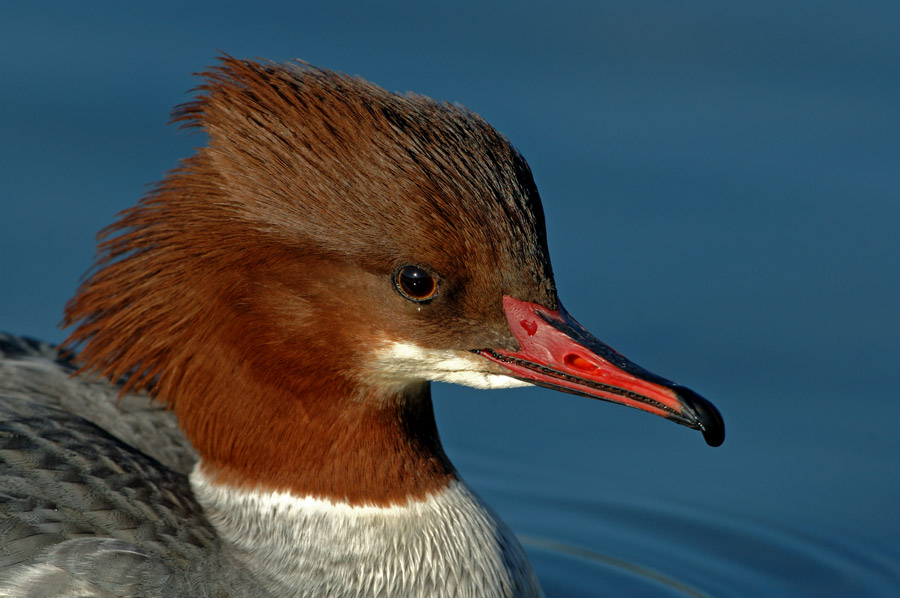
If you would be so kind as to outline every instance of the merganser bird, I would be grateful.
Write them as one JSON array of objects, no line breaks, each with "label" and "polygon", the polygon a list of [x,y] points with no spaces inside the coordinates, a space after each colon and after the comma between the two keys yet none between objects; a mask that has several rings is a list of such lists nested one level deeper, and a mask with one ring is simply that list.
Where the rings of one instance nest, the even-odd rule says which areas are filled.
[{"label": "merganser bird", "polygon": [[173,121],[205,131],[208,141],[101,235],[97,265],[65,309],[65,325],[76,326],[61,350],[20,336],[0,338],[0,596],[150,596],[171,597],[392,596],[465,597],[542,595],[535,574],[513,533],[463,482],[442,449],[434,421],[429,381],[447,381],[483,389],[535,385],[635,407],[701,431],[710,446],[722,444],[725,429],[717,409],[697,394],[635,365],[587,332],[560,305],[550,265],[541,203],[527,163],[503,136],[466,109],[419,96],[393,94],[363,80],[299,63],[283,64],[222,58],[205,76],[195,99],[175,110]]}]

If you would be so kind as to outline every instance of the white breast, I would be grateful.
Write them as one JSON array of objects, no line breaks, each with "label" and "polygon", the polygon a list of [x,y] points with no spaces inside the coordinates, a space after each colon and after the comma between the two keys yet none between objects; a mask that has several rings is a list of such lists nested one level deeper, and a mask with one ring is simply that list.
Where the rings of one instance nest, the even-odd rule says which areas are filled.
[{"label": "white breast", "polygon": [[280,492],[245,491],[211,484],[197,466],[191,476],[192,488],[214,526],[243,562],[267,585],[271,579],[271,589],[274,595],[351,597],[373,596],[443,597],[542,596],[541,591],[531,566],[514,535],[462,481],[453,481],[444,491],[399,507],[354,506]]}]

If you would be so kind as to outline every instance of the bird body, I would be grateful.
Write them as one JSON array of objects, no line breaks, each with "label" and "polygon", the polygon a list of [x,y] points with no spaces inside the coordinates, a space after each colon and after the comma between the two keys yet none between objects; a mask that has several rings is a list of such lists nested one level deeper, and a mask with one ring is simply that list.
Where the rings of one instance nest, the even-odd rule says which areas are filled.
[{"label": "bird body", "polygon": [[539,196],[526,163],[509,142],[475,114],[421,96],[391,94],[365,81],[298,63],[280,64],[226,58],[207,73],[195,99],[176,110],[174,121],[205,131],[208,141],[101,235],[99,261],[66,308],[65,323],[74,329],[61,350],[20,337],[0,336],[0,596],[540,596],[540,585],[516,537],[463,481],[441,447],[433,413],[429,381],[448,381],[485,389],[536,384],[635,407],[702,431],[710,444],[720,444],[725,433],[718,411],[696,393],[647,372],[593,337],[566,312],[556,295]]}]

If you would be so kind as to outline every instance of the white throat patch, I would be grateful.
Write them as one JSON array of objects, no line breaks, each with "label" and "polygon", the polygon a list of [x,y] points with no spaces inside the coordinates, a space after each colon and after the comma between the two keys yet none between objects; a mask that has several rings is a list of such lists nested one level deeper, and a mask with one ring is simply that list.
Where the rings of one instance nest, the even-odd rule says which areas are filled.
[{"label": "white throat patch", "polygon": [[382,377],[387,381],[403,384],[424,380],[447,382],[483,389],[511,388],[531,385],[527,382],[500,373],[501,367],[476,354],[467,351],[429,349],[410,343],[390,341],[375,351],[375,375]]}]

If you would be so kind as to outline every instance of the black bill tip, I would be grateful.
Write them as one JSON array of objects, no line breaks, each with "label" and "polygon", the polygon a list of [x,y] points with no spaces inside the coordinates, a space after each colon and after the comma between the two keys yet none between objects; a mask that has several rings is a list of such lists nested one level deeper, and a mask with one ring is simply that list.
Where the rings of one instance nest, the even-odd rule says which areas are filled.
[{"label": "black bill tip", "polygon": [[673,389],[682,401],[693,411],[697,418],[697,426],[701,431],[708,446],[717,447],[723,444],[725,437],[725,430],[724,421],[721,415],[714,405],[695,392],[685,387],[677,386]]}]

